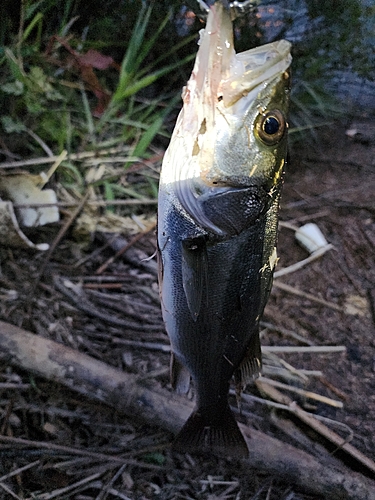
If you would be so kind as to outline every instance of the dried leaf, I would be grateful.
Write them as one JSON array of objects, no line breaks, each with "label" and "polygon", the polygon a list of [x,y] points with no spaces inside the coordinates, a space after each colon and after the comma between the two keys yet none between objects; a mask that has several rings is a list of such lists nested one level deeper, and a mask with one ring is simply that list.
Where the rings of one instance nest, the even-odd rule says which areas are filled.
[{"label": "dried leaf", "polygon": [[84,65],[89,66],[98,69],[103,70],[107,69],[112,66],[115,66],[116,64],[112,57],[104,55],[97,51],[93,49],[89,49],[85,54],[79,56],[80,63]]},{"label": "dried leaf", "polygon": [[100,83],[93,69],[104,70],[113,67],[119,70],[119,66],[110,56],[106,56],[93,49],[89,49],[85,54],[80,54],[71,47],[67,38],[55,36],[51,39],[58,42],[69,52],[69,56],[63,61],[57,60],[49,55],[52,50],[52,43],[50,43],[46,55],[49,61],[62,67],[68,70],[74,69],[78,71],[82,80],[94,94],[98,101],[97,105],[92,114],[96,117],[100,117],[106,109],[111,98],[110,94]]}]

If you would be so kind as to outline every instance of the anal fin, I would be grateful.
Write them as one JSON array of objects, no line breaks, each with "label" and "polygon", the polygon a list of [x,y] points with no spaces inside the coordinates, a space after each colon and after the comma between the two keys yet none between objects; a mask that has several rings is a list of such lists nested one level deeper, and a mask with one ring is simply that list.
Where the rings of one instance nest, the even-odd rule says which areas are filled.
[{"label": "anal fin", "polygon": [[232,412],[227,403],[224,407],[216,408],[202,408],[193,412],[176,437],[172,445],[173,451],[192,453],[207,452],[222,456],[230,456],[238,458],[247,458],[249,454],[247,445]]},{"label": "anal fin", "polygon": [[189,371],[185,368],[183,364],[179,362],[173,352],[171,356],[170,367],[170,376],[171,384],[174,390],[179,394],[185,394],[189,391],[190,385],[191,376]]},{"label": "anal fin", "polygon": [[255,332],[248,346],[244,357],[235,373],[235,379],[237,386],[241,389],[245,387],[249,383],[260,376],[261,372],[262,364],[261,345],[260,344],[259,333]]}]

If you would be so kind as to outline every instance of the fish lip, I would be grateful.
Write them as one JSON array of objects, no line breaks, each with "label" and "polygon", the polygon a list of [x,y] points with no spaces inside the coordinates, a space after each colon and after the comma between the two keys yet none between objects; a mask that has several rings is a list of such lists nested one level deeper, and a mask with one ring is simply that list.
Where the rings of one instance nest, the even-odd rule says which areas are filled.
[{"label": "fish lip", "polygon": [[241,65],[242,69],[240,76],[236,72],[227,78],[223,77],[219,91],[222,96],[224,108],[227,108],[234,105],[240,100],[248,95],[253,96],[260,89],[283,73],[289,70],[292,58],[290,53],[291,47],[291,43],[286,40],[279,40],[236,54],[234,60],[236,65]]}]

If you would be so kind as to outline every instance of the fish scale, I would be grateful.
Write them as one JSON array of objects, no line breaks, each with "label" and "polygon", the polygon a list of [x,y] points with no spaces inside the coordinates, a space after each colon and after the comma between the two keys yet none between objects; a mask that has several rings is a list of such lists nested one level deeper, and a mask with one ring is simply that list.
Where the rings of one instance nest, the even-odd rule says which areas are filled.
[{"label": "fish scale", "polygon": [[159,280],[163,318],[171,343],[171,379],[173,387],[180,392],[187,392],[192,377],[196,395],[196,408],[174,441],[174,448],[179,451],[206,451],[241,457],[247,456],[248,449],[228,404],[229,383],[234,375],[240,388],[259,374],[261,366],[259,335],[259,321],[269,295],[276,258],[277,220],[286,154],[286,118],[289,96],[290,44],[284,40],[236,55],[234,50],[230,12],[218,1],[210,10],[192,74],[183,93],[184,103],[163,161],[158,199],[158,240]]}]

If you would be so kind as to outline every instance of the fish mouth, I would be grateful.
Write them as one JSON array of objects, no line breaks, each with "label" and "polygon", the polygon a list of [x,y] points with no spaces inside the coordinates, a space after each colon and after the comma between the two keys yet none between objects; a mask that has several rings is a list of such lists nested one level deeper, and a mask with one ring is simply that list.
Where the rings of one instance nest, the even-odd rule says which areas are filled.
[{"label": "fish mouth", "polygon": [[259,90],[263,85],[272,80],[278,75],[287,71],[291,63],[291,57],[290,53],[291,47],[291,43],[285,40],[276,41],[235,55],[232,64],[233,65],[230,77],[224,78],[218,90],[222,95],[222,99],[223,103],[226,108],[234,105],[241,99],[243,106],[248,106],[250,101],[254,100]]},{"label": "fish mouth", "polygon": [[215,97],[214,102],[222,102],[225,107],[232,105],[251,91],[268,80],[273,79],[275,75],[282,73],[291,65],[291,44],[286,39],[267,44],[236,54],[234,48],[233,29],[229,10],[217,1],[211,8],[207,21],[206,29],[201,31],[200,45],[191,78],[187,86],[189,90],[189,83],[197,99],[205,103],[205,97],[208,97],[207,104]]}]

